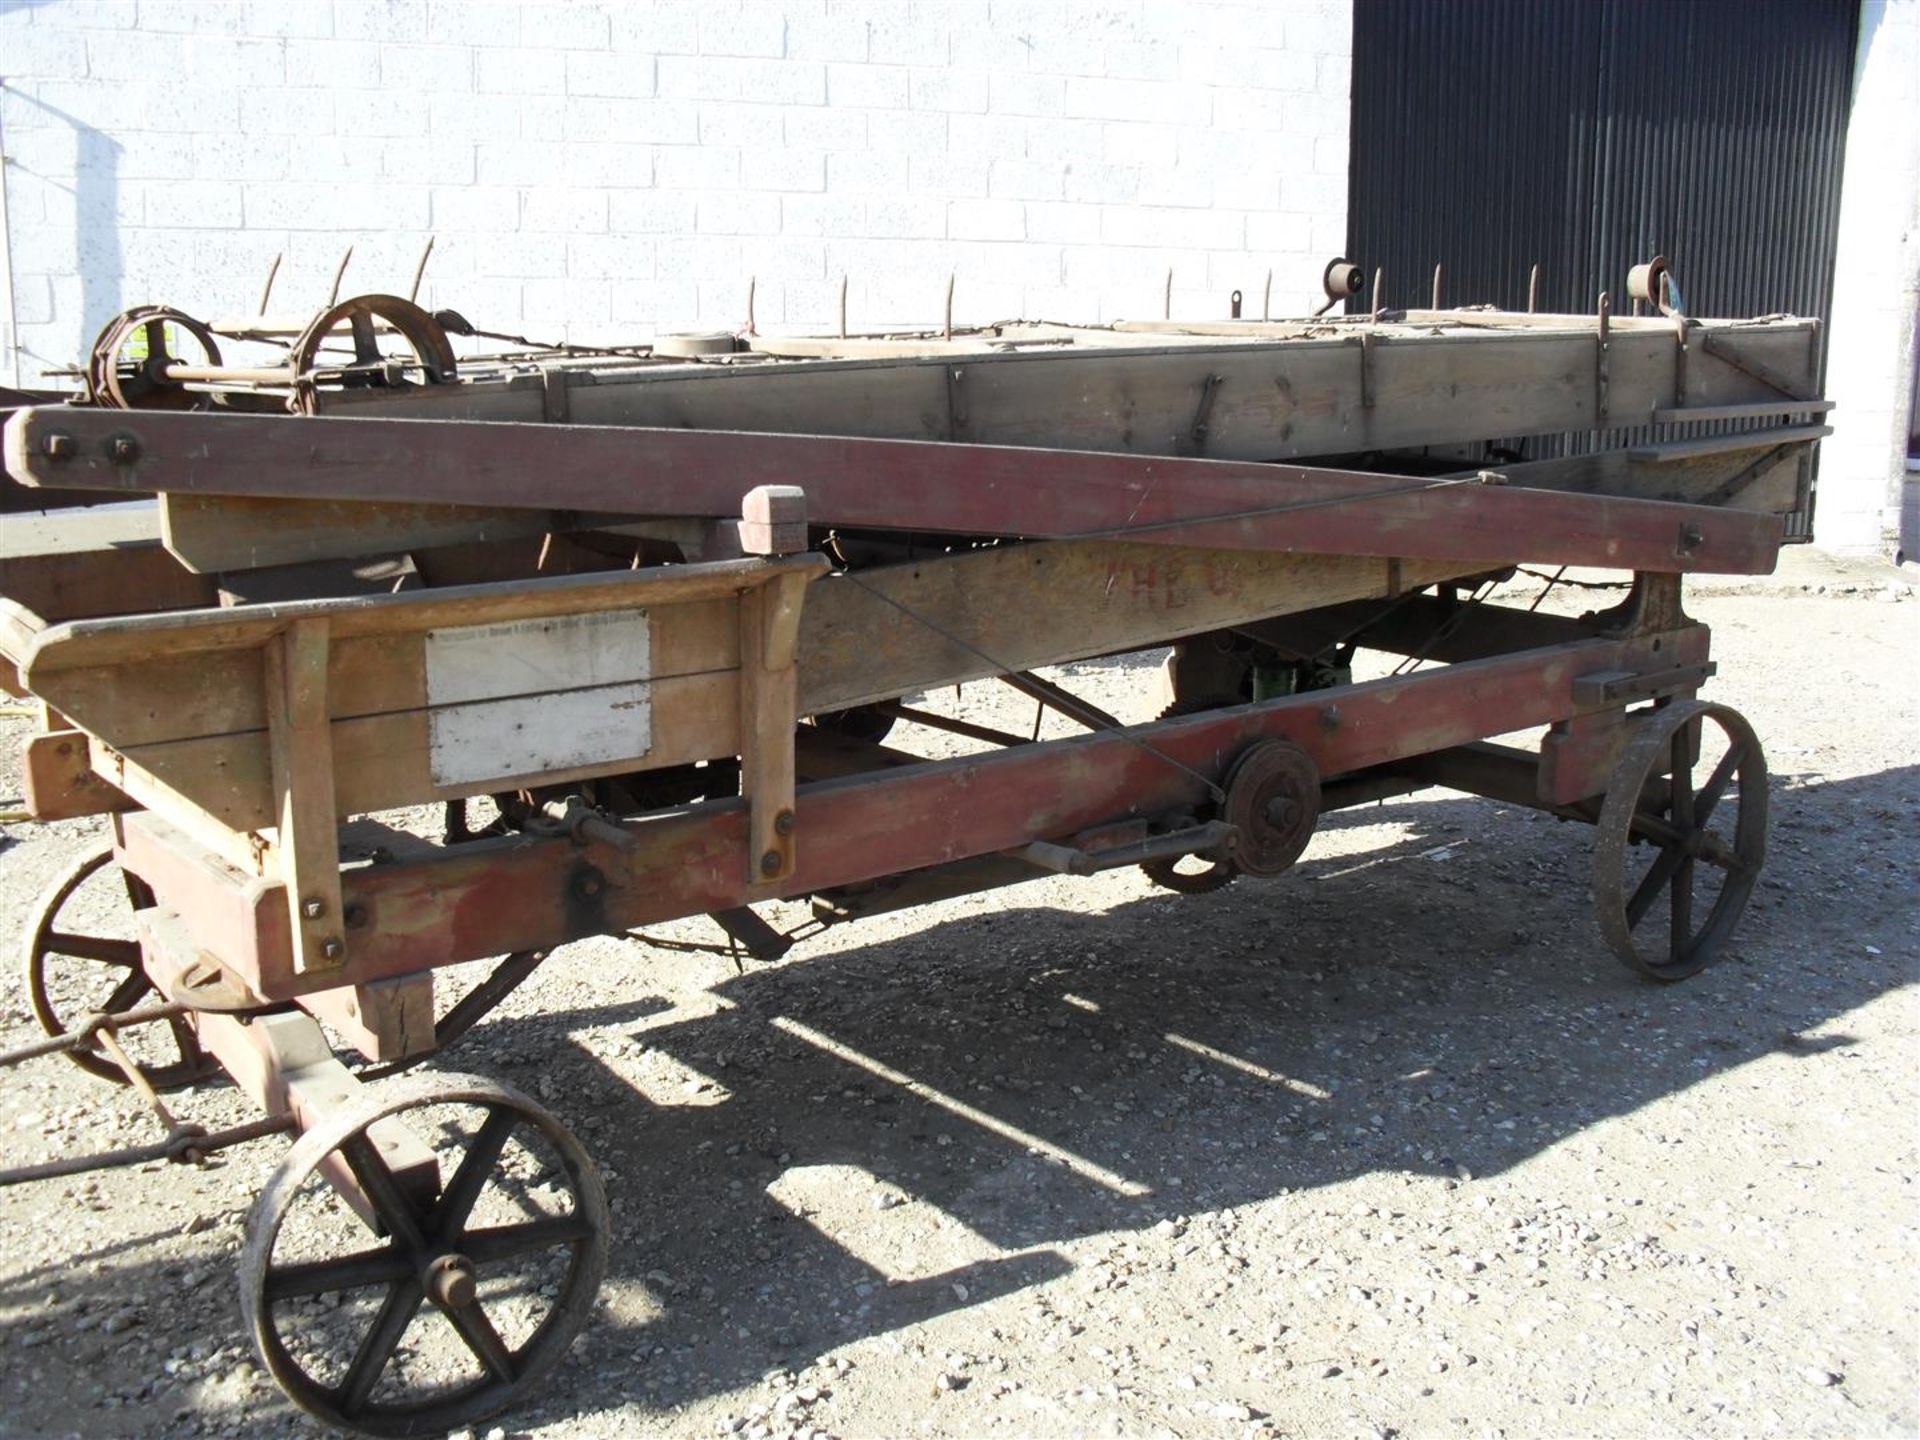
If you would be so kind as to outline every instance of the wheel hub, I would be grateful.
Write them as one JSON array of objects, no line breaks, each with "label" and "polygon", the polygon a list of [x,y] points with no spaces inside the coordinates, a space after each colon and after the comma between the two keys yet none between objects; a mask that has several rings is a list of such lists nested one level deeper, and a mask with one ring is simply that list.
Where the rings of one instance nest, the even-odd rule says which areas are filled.
[{"label": "wheel hub", "polygon": [[457,1252],[443,1252],[433,1259],[421,1271],[421,1282],[427,1296],[437,1304],[446,1309],[463,1309],[472,1304],[477,1294],[477,1274],[471,1259]]}]

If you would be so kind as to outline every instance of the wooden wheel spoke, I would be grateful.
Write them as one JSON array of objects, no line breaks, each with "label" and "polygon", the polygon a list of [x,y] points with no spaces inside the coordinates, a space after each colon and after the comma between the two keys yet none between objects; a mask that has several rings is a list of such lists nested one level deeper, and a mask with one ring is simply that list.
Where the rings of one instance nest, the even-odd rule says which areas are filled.
[{"label": "wooden wheel spoke", "polygon": [[463,1228],[501,1155],[519,1117],[513,1111],[502,1108],[490,1111],[434,1211],[428,1228],[444,1244],[450,1244]]},{"label": "wooden wheel spoke", "polygon": [[512,1352],[488,1318],[476,1299],[463,1306],[447,1309],[444,1313],[468,1347],[496,1379],[510,1383],[516,1378],[517,1370]]},{"label": "wooden wheel spoke", "polygon": [[369,1287],[376,1285],[392,1285],[413,1275],[413,1266],[405,1256],[391,1247],[381,1247],[327,1260],[288,1265],[271,1270],[264,1281],[264,1295],[269,1302],[300,1297]]},{"label": "wooden wheel spoke", "polygon": [[476,1267],[551,1249],[563,1244],[576,1245],[591,1238],[592,1228],[581,1216],[570,1215],[534,1221],[468,1231],[461,1237],[460,1250]]},{"label": "wooden wheel spoke", "polygon": [[407,1250],[417,1252],[424,1248],[425,1242],[419,1220],[392,1172],[378,1153],[377,1147],[366,1132],[362,1131],[342,1142],[341,1149],[351,1169],[387,1230]]},{"label": "wooden wheel spoke", "polygon": [[138,941],[91,936],[61,931],[48,932],[40,948],[40,952],[126,968],[132,968],[140,963],[141,954]]},{"label": "wooden wheel spoke", "polygon": [[374,1388],[423,1301],[424,1293],[418,1280],[409,1276],[393,1285],[335,1392],[340,1411],[351,1419],[365,1408]]}]

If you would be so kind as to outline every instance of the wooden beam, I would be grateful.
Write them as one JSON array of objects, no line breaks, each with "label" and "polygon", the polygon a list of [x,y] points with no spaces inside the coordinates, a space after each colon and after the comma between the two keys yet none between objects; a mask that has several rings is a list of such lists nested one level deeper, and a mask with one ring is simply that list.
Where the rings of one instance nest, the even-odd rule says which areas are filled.
[{"label": "wooden beam", "polygon": [[325,617],[296,619],[267,650],[265,668],[269,750],[276,830],[273,849],[273,863],[285,890],[291,921],[296,969],[303,973],[337,969],[347,957],[337,838],[338,812],[327,684],[329,633]]},{"label": "wooden beam", "polygon": [[[1125,538],[1144,543],[1451,560],[1493,558],[1671,572],[1766,573],[1775,561],[1782,530],[1769,517],[1458,482],[1275,465],[960,444],[682,430],[367,420],[348,425],[291,417],[114,412],[112,428],[79,410],[20,412],[7,425],[8,465],[24,478],[47,474],[67,483],[372,500],[552,506],[643,515],[737,515],[745,493],[760,484],[800,484],[814,524],[1040,538]],[[111,460],[109,434],[138,453],[137,464]],[[62,459],[42,453],[55,429],[66,436]]]}]

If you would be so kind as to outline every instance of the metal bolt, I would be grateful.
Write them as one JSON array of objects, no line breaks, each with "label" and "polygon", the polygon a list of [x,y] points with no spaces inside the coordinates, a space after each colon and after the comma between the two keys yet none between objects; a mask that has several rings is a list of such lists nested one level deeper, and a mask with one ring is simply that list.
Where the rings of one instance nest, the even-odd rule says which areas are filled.
[{"label": "metal bolt", "polygon": [[322,942],[320,949],[323,957],[329,960],[339,960],[344,954],[344,944],[337,938],[329,938]]},{"label": "metal bolt", "polygon": [[301,913],[307,920],[315,920],[322,917],[326,910],[325,901],[320,897],[314,896],[303,899],[301,903]]},{"label": "metal bolt", "polygon": [[78,452],[73,435],[63,432],[52,432],[45,436],[42,445],[43,452],[46,457],[54,459],[70,459]]},{"label": "metal bolt", "polygon": [[1295,825],[1299,816],[1299,807],[1293,799],[1283,796],[1270,800],[1265,808],[1265,818],[1268,824],[1279,829],[1289,829]]},{"label": "metal bolt", "polygon": [[346,904],[343,911],[343,918],[348,928],[362,928],[368,923],[368,912],[366,906],[358,902]]},{"label": "metal bolt", "polygon": [[1680,547],[1683,551],[1695,549],[1704,542],[1704,534],[1698,526],[1693,524],[1687,524],[1682,527],[1680,535]]},{"label": "metal bolt", "polygon": [[605,887],[604,877],[596,870],[588,869],[577,875],[573,883],[573,891],[581,899],[591,899],[600,895]]},{"label": "metal bolt", "polygon": [[1327,705],[1321,709],[1318,716],[1319,722],[1323,728],[1330,730],[1337,728],[1341,722],[1341,713],[1338,705]]},{"label": "metal bolt", "polygon": [[777,874],[782,867],[783,859],[779,851],[770,849],[762,854],[760,861],[760,868],[763,874],[770,876]]},{"label": "metal bolt", "polygon": [[792,834],[795,827],[795,816],[791,810],[784,809],[777,813],[774,819],[774,828],[776,833],[784,837]]},{"label": "metal bolt", "polygon": [[140,457],[140,445],[133,437],[125,435],[115,435],[108,441],[108,449],[110,457],[117,464],[131,464]]}]

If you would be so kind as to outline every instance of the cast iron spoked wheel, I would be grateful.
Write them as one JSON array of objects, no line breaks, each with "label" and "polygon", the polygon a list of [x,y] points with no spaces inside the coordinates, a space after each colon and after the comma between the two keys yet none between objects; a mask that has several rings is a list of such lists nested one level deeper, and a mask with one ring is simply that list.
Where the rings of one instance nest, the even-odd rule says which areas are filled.
[{"label": "cast iron spoked wheel", "polygon": [[[1641,975],[1664,982],[1683,980],[1710,964],[1734,930],[1749,899],[1764,860],[1769,790],[1765,756],[1751,727],[1738,712],[1724,705],[1685,699],[1664,705],[1647,716],[1624,750],[1603,801],[1595,843],[1594,898],[1603,935],[1621,961]],[[1704,767],[1708,777],[1695,788],[1694,774]]]},{"label": "cast iron spoked wheel", "polygon": [[[86,375],[87,391],[95,404],[114,409],[193,410],[211,408],[213,398],[166,376],[167,366],[179,363],[195,363],[211,367],[222,364],[221,350],[210,330],[192,317],[167,306],[150,305],[129,310],[108,323],[97,338],[89,358]],[[203,353],[196,362],[170,351],[169,342],[188,335]],[[127,353],[137,336],[145,343],[145,356]]]},{"label": "cast iron spoked wheel", "polygon": [[[271,1178],[250,1214],[240,1268],[243,1309],[267,1369],[296,1404],[331,1425],[384,1437],[436,1434],[480,1421],[519,1402],[557,1365],[590,1315],[607,1260],[610,1226],[605,1194],[583,1147],[554,1117],[513,1089],[471,1075],[416,1076],[382,1085],[302,1134]],[[323,1169],[352,1174],[375,1217],[370,1228],[323,1178]],[[422,1142],[432,1145],[435,1163],[401,1161]]]},{"label": "cast iron spoked wheel", "polygon": [[[344,371],[343,383],[362,386],[390,384],[387,367],[418,369],[428,384],[448,383],[457,379],[457,362],[444,327],[432,315],[410,301],[392,295],[368,294],[341,301],[318,315],[292,344],[288,361],[295,378],[295,393],[288,405],[298,414],[320,413],[319,379],[332,370]],[[327,364],[321,352],[331,337],[344,329],[352,347],[354,359],[337,366]],[[381,327],[402,340],[412,353],[411,360],[394,361],[381,349]]]},{"label": "cast iron spoked wheel", "polygon": [[[102,844],[86,852],[45,894],[27,931],[23,951],[23,985],[31,1011],[47,1036],[60,1036],[94,1012],[122,1013],[161,999],[141,966],[140,946],[132,936],[132,912],[153,906],[154,898],[144,882],[116,866],[111,845]],[[210,1076],[217,1065],[201,1051],[192,1028],[183,1018],[129,1029],[120,1035],[121,1043],[157,1090],[179,1088]],[[89,1074],[124,1085],[127,1077],[105,1054],[67,1051],[67,1058]]]}]

